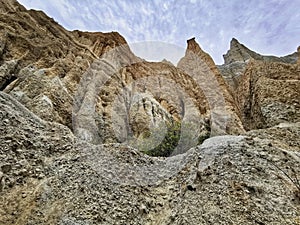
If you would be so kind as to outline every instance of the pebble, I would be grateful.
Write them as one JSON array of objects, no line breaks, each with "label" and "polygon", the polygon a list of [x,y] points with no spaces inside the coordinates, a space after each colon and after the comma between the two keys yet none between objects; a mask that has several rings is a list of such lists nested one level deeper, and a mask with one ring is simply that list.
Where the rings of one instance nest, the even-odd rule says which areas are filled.
[{"label": "pebble", "polygon": [[7,173],[11,171],[12,167],[11,164],[5,164],[1,166],[1,169],[3,173]]}]

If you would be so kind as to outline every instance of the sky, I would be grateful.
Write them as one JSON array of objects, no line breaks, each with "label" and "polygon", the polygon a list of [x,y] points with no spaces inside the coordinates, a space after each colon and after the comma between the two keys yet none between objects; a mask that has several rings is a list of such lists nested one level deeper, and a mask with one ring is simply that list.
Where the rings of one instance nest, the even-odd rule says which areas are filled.
[{"label": "sky", "polygon": [[223,56],[229,48],[230,40],[234,37],[251,49],[261,54],[282,56],[295,52],[300,43],[300,0],[17,0],[27,8],[40,9],[59,23],[69,30],[99,31],[104,32],[117,31],[126,39],[135,54],[150,61],[161,60],[165,58],[175,63],[184,53],[186,46],[186,40],[195,37],[203,50],[209,53],[217,64],[223,64]]}]

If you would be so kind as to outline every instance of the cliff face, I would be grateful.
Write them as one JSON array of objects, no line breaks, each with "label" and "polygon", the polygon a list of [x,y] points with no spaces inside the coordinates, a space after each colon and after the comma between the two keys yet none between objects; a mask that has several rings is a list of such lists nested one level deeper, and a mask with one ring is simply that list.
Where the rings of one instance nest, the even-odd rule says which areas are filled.
[{"label": "cliff face", "polygon": [[182,70],[194,78],[198,83],[201,87],[208,101],[210,108],[211,112],[212,126],[212,135],[219,135],[227,133],[236,134],[243,132],[243,128],[240,121],[239,115],[239,111],[237,107],[234,102],[232,93],[229,88],[224,79],[217,68],[212,59],[208,54],[203,51],[193,37],[193,39],[188,40],[188,45],[185,56],[180,60],[178,64],[178,68]]},{"label": "cliff face", "polygon": [[267,56],[261,55],[251,50],[239,42],[237,39],[233,38],[230,43],[230,48],[227,53],[223,55],[224,59],[224,64],[217,66],[222,75],[233,90],[237,89],[237,78],[244,73],[248,63],[252,60],[267,62],[275,62],[293,64],[297,62],[298,56],[297,52],[283,57]]},{"label": "cliff face", "polygon": [[299,112],[300,106],[300,92],[299,94],[300,86],[300,69],[299,64],[288,64],[271,62],[252,61],[248,65],[244,74],[239,77],[238,86],[236,93],[236,98],[241,110],[243,113],[243,119],[244,125],[247,130],[271,127],[286,122],[300,122],[300,116]]},{"label": "cliff face", "polygon": [[218,67],[234,94],[237,103],[242,114],[242,121],[246,130],[271,127],[282,122],[298,122],[299,120],[299,77],[299,67],[297,61],[299,61],[298,52],[292,54],[284,57],[267,56],[263,56],[250,50],[235,39],[231,40],[230,49],[224,56],[225,64]]},{"label": "cliff face", "polygon": [[77,31],[71,32],[67,31],[53,20],[40,11],[27,10],[15,1],[1,1],[3,11],[1,14],[1,48],[0,55],[1,61],[0,90],[15,96],[18,100],[42,118],[51,121],[55,121],[64,124],[71,128],[73,97],[82,75],[93,61],[100,57],[105,52],[117,46],[126,44],[126,40],[117,33],[88,33]]},{"label": "cliff face", "polygon": [[[139,58],[132,53],[123,37],[114,31],[110,33],[71,31],[66,30],[42,12],[26,9],[14,0],[0,0],[0,212],[0,224],[171,224],[220,224],[224,223],[245,224],[300,224],[300,186],[299,182],[300,166],[300,113],[300,78],[299,59],[295,53],[286,57],[262,56],[252,51],[233,39],[228,53],[224,56],[225,64],[217,67],[211,57],[201,49],[194,39],[188,40],[186,53],[176,67],[168,62],[148,62]],[[162,155],[171,157],[150,157],[142,152],[155,156]]]}]

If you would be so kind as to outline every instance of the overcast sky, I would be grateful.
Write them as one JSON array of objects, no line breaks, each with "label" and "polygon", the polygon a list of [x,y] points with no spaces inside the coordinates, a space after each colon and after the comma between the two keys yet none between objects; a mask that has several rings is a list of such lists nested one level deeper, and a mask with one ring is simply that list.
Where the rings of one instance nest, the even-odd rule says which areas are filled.
[{"label": "overcast sky", "polygon": [[[22,4],[28,8],[41,9],[70,31],[75,29],[106,32],[117,31],[124,36],[137,55],[148,59],[157,57],[156,52],[161,58],[167,58],[174,62],[183,52],[186,46],[186,40],[194,36],[203,49],[211,55],[217,64],[223,64],[222,55],[228,51],[230,40],[234,37],[251,49],[262,54],[284,55],[294,52],[300,44],[300,0],[174,0],[59,0],[18,0]],[[139,49],[145,49],[143,42],[148,41],[148,55]],[[161,48],[157,47],[157,42],[161,42]],[[130,43],[142,42],[136,45]],[[150,49],[156,53],[149,53]]]}]

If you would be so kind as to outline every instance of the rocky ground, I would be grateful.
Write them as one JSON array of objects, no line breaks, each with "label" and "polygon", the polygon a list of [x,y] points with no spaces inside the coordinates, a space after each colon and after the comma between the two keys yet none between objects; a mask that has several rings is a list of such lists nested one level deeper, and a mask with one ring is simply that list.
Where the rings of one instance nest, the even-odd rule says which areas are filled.
[{"label": "rocky ground", "polygon": [[[42,12],[26,9],[13,0],[0,0],[0,204],[0,224],[58,224],[62,225],[123,224],[300,224],[300,76],[299,51],[285,57],[263,56],[252,51],[233,38],[229,52],[224,56],[225,64],[217,67],[210,56],[201,49],[194,39],[188,40],[186,53],[177,66],[164,62],[151,63],[137,57],[129,49],[124,38],[117,33],[92,33],[66,30]],[[151,157],[141,152],[141,145],[156,138],[164,124],[181,123],[181,136],[175,149],[170,157]]]}]

